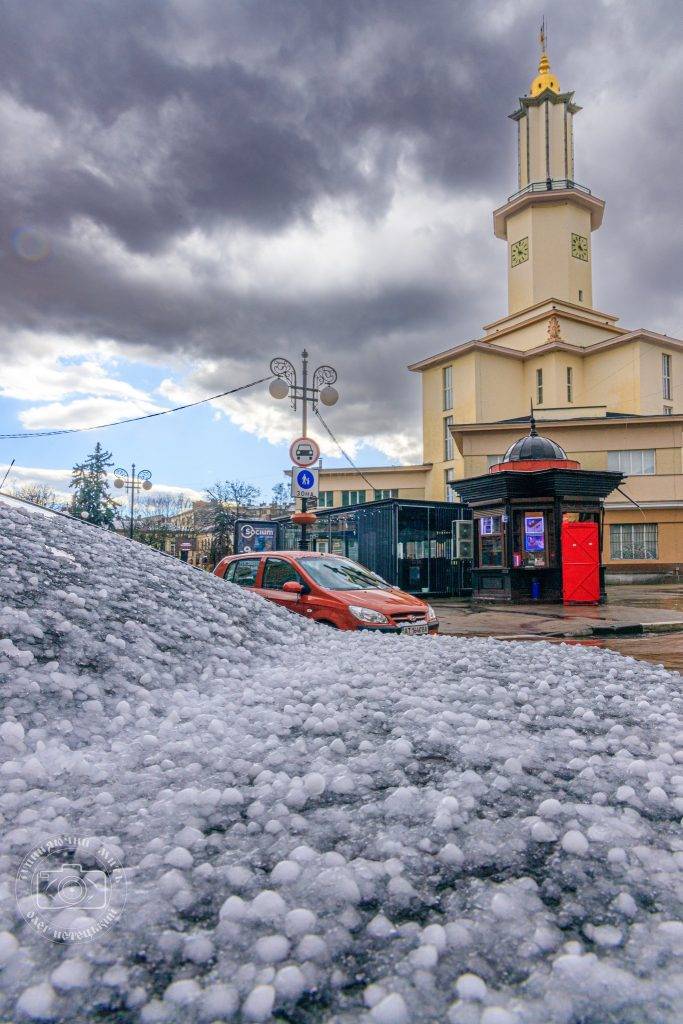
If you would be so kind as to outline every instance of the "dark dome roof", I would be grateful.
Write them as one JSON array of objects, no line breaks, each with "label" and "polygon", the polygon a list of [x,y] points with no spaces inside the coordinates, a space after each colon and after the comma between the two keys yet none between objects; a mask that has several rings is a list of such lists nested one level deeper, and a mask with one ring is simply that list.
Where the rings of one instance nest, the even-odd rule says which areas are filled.
[{"label": "dark dome roof", "polygon": [[567,460],[567,455],[561,447],[550,439],[539,435],[536,430],[535,419],[531,416],[531,429],[529,435],[518,440],[511,445],[503,458],[503,462],[532,460],[536,461],[555,460]]}]

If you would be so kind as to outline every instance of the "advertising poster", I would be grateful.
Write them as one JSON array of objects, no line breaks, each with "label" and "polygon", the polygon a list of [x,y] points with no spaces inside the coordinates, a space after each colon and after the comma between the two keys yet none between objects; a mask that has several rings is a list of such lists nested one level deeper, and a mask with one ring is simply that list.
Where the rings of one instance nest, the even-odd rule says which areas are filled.
[{"label": "advertising poster", "polygon": [[524,530],[525,534],[537,536],[544,536],[544,515],[530,515],[526,514],[524,518],[525,525]]},{"label": "advertising poster", "polygon": [[238,525],[236,541],[236,553],[261,552],[277,550],[277,524],[273,523],[243,522]]}]

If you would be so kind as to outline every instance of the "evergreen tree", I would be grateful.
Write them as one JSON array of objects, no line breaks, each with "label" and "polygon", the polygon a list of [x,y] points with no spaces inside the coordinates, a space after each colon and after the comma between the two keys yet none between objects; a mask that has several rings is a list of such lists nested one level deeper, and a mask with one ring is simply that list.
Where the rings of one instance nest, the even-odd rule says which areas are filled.
[{"label": "evergreen tree", "polygon": [[74,516],[83,518],[96,525],[114,529],[114,522],[117,505],[110,496],[107,478],[107,468],[113,465],[111,453],[103,449],[98,441],[94,450],[83,463],[74,465],[70,486],[74,491],[69,508],[70,513]]}]

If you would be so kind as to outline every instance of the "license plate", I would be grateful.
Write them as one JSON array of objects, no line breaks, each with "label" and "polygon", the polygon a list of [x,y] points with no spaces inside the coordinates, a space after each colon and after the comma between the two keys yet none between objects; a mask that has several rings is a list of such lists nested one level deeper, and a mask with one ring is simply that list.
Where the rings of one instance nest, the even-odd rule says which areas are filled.
[{"label": "license plate", "polygon": [[402,627],[401,632],[404,635],[425,635],[428,631],[428,627],[426,623],[419,623],[417,624],[407,624]]}]

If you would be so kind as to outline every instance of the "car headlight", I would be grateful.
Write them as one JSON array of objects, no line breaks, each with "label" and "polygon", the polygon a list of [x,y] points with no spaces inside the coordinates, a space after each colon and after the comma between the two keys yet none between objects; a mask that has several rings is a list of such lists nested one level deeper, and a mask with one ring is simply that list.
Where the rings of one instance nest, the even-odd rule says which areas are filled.
[{"label": "car headlight", "polygon": [[387,617],[381,613],[370,608],[362,606],[349,606],[350,613],[360,621],[379,624],[383,624],[389,621]]},{"label": "car headlight", "polygon": [[437,615],[435,611],[432,606],[428,604],[427,607],[427,617],[428,621],[434,621],[437,619]]}]

